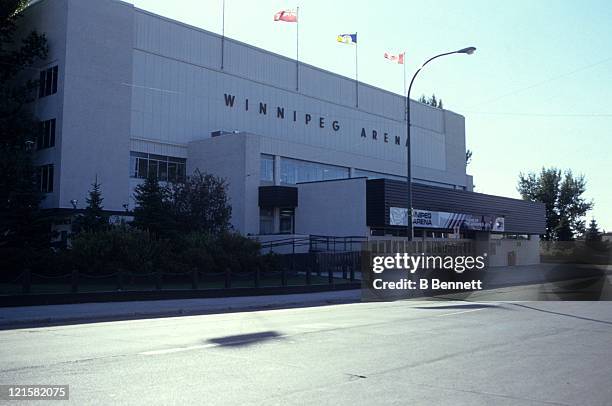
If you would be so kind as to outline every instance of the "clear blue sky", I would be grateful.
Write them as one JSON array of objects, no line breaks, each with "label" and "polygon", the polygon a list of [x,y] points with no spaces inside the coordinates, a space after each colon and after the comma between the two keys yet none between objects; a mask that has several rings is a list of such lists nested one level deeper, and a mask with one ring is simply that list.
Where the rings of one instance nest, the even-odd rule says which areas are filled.
[{"label": "clear blue sky", "polygon": [[[474,45],[479,49],[473,56],[455,55],[435,61],[421,73],[413,89],[413,98],[434,93],[444,101],[445,107],[466,116],[467,146],[475,153],[467,171],[474,176],[476,191],[518,198],[516,183],[519,172],[538,171],[543,166],[567,168],[586,176],[588,183],[587,197],[594,200],[595,207],[586,220],[594,216],[602,228],[612,231],[612,42],[612,3],[606,0],[566,1],[518,1],[499,3],[481,0],[450,0],[431,2],[393,0],[383,1],[360,0],[334,2],[327,0],[278,1],[226,0],[225,32],[228,36],[289,57],[295,57],[295,24],[273,23],[273,13],[300,5],[300,60],[349,77],[354,77],[353,50],[334,41],[338,33],[359,32],[359,78],[364,82],[399,93],[403,87],[402,68],[384,61],[383,51],[406,51],[407,63],[406,68],[409,76],[427,59],[435,54]],[[215,32],[221,33],[221,0],[132,0],[138,7]]]}]

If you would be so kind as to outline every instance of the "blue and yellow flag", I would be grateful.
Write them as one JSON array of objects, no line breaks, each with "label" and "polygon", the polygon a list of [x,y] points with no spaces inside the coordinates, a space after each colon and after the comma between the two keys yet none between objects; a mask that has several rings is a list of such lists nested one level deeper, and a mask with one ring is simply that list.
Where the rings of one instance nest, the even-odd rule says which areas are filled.
[{"label": "blue and yellow flag", "polygon": [[345,44],[349,44],[349,45],[358,43],[357,42],[357,33],[353,33],[355,34],[341,34],[337,36],[337,42],[339,42]]}]

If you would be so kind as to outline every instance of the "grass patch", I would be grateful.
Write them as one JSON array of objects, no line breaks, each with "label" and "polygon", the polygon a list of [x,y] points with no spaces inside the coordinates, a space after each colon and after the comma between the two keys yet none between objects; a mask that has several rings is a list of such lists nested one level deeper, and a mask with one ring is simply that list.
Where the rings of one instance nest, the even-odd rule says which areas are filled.
[{"label": "grass patch", "polygon": [[[79,278],[78,293],[105,292],[119,291],[117,277],[113,277],[98,279],[89,279],[83,277]],[[67,293],[71,292],[71,282],[69,278],[62,280],[40,281],[33,277],[29,294]],[[132,279],[128,276],[124,280],[122,291],[149,291],[156,290],[155,278],[136,277]],[[162,282],[162,290],[192,290],[191,277],[165,276]],[[211,277],[201,276],[198,285],[198,289],[225,289],[225,280],[219,277]],[[255,288],[254,276],[236,276],[231,283],[231,288]],[[0,283],[0,295],[13,295],[22,294],[22,283]],[[282,286],[280,274],[268,277],[260,277],[260,287],[278,287]],[[307,286],[305,274],[295,274],[287,276],[287,286]],[[328,285],[328,278],[323,276],[311,275],[311,285]],[[334,278],[334,284],[341,284],[350,283],[348,279]]]}]

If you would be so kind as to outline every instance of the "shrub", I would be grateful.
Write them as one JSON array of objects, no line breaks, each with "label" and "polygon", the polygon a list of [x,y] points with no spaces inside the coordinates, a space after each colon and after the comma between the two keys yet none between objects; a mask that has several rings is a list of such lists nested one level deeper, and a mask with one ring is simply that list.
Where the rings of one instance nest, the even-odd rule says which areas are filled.
[{"label": "shrub", "polygon": [[71,256],[75,267],[82,272],[91,272],[97,274],[106,274],[115,272],[120,269],[137,273],[145,273],[153,271],[159,266],[164,254],[164,245],[152,236],[149,232],[124,226],[118,226],[99,232],[85,232],[78,235],[72,240]]}]

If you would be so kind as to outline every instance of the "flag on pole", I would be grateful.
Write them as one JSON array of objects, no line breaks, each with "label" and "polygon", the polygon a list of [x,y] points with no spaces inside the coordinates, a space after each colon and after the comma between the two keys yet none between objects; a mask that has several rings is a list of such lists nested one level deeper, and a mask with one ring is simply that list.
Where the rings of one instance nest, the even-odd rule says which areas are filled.
[{"label": "flag on pole", "polygon": [[284,10],[277,12],[274,16],[274,21],[294,22],[297,23],[298,19],[296,11],[292,10]]},{"label": "flag on pole", "polygon": [[391,62],[404,65],[405,53],[405,52],[396,55],[388,52],[385,52],[383,57]]},{"label": "flag on pole", "polygon": [[355,44],[357,44],[357,33],[353,33],[355,34],[341,34],[337,35],[337,42],[350,45]]}]

